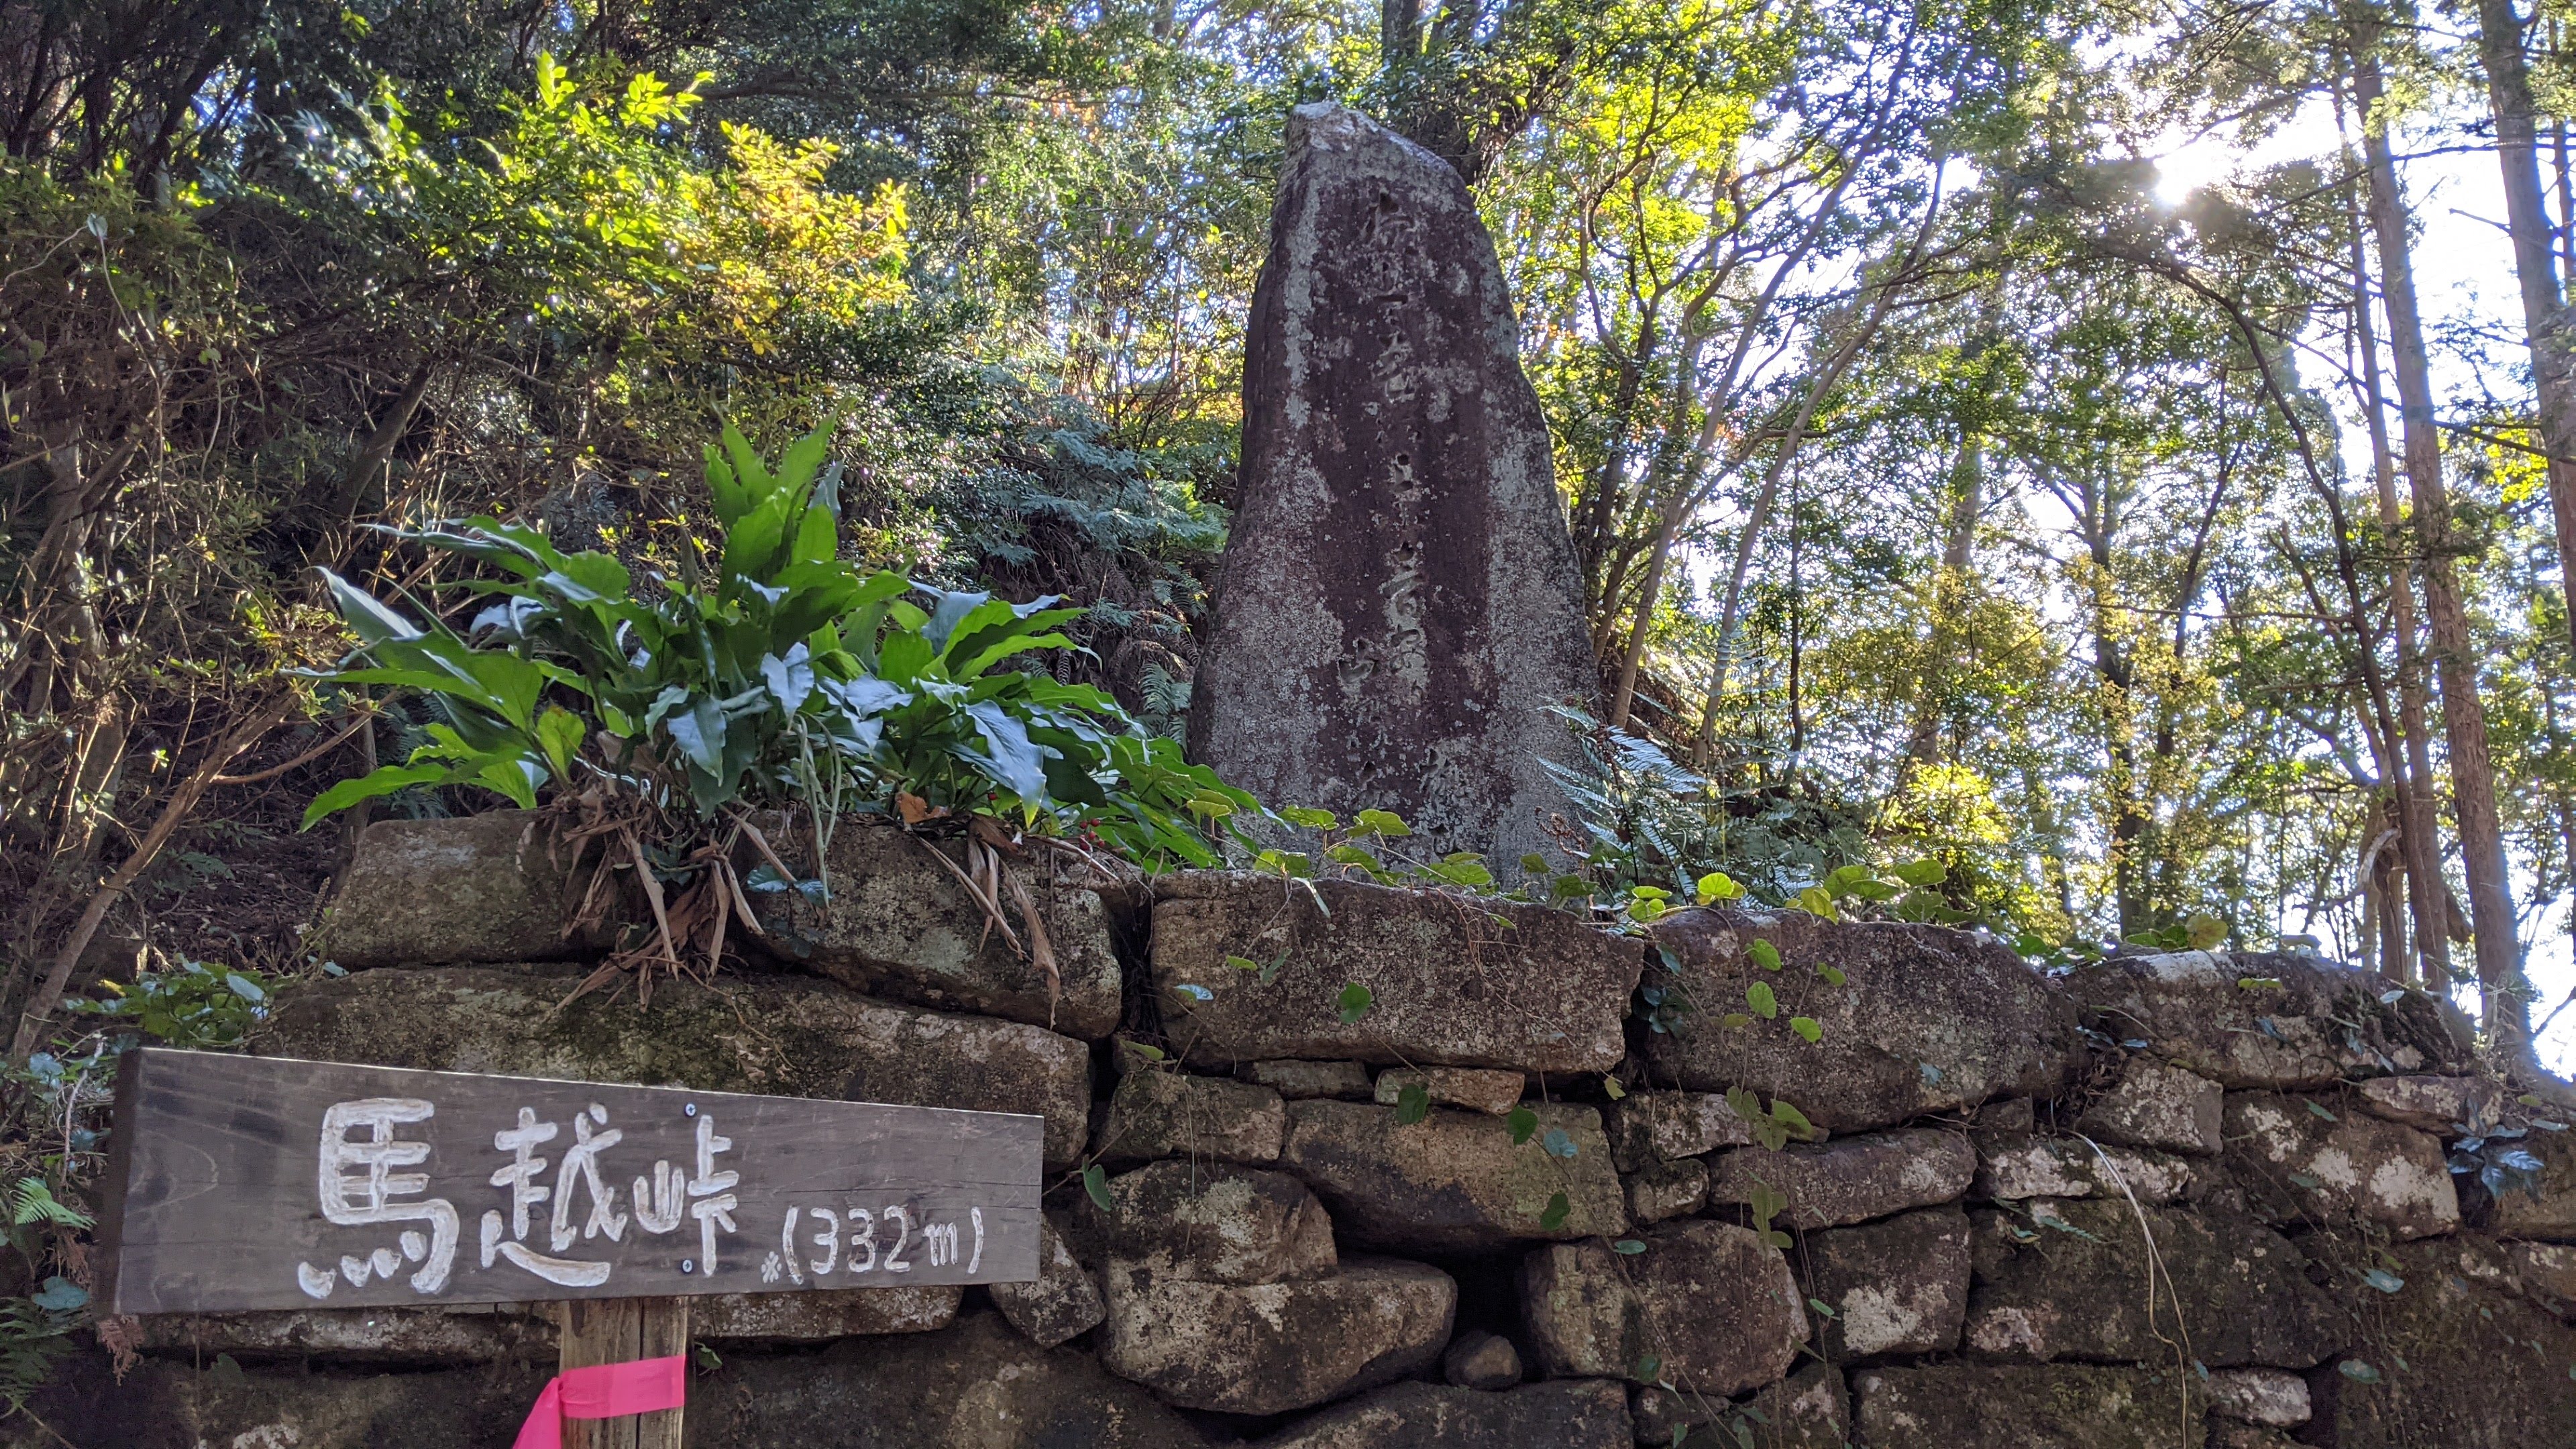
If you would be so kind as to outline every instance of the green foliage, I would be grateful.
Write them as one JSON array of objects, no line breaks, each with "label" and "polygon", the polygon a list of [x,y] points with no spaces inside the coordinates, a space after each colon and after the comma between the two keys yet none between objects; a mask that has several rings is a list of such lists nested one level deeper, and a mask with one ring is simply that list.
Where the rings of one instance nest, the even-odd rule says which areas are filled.
[{"label": "green foliage", "polygon": [[1370,988],[1360,983],[1348,983],[1336,996],[1337,1013],[1341,1022],[1347,1025],[1355,1023],[1371,1009],[1374,1003],[1374,995]]},{"label": "green foliage", "polygon": [[0,1182],[0,1231],[32,1293],[0,1300],[0,1402],[15,1409],[45,1382],[54,1364],[75,1347],[74,1333],[96,1317],[87,1289],[53,1268],[81,1261],[82,1239],[97,1226],[84,1202],[94,1198],[96,1173],[104,1166],[116,1059],[139,1040],[201,1051],[231,1049],[266,1015],[277,977],[190,960],[171,970],[143,972],[130,983],[101,982],[102,998],[65,1000],[69,1028],[20,1068],[6,1071],[7,1108],[17,1139],[6,1154],[12,1179]]},{"label": "green foliage", "polygon": [[1420,1082],[1405,1084],[1400,1090],[1395,1115],[1396,1122],[1401,1125],[1410,1125],[1422,1122],[1427,1118],[1431,1104],[1427,1090]]},{"label": "green foliage", "polygon": [[360,650],[329,681],[416,690],[438,699],[448,718],[410,759],[335,787],[312,803],[306,824],[365,799],[424,784],[479,786],[528,807],[541,791],[606,782],[657,801],[684,797],[704,820],[743,806],[798,801],[830,814],[861,805],[919,820],[980,814],[1051,833],[1088,832],[1146,864],[1214,864],[1220,857],[1211,829],[1258,804],[1181,759],[1177,743],[1147,736],[1105,692],[1004,664],[1073,645],[1060,629],[1080,611],[916,584],[890,572],[864,573],[839,557],[838,465],[825,466],[825,434],[808,433],[772,468],[730,427],[704,460],[721,536],[705,563],[684,554],[685,577],[641,598],[627,566],[606,552],[563,553],[534,529],[489,518],[397,535],[482,564],[492,573],[462,586],[488,602],[464,634],[434,617],[423,626],[334,575],[329,582]]},{"label": "green foliage", "polygon": [[[44,1291],[29,1297],[0,1299],[0,1402],[17,1411],[48,1381],[57,1362],[74,1351],[73,1331],[80,1326],[88,1295],[73,1289],[80,1296],[66,1308],[46,1307]],[[57,1277],[48,1283],[72,1286]]]},{"label": "green foliage", "polygon": [[1772,1227],[1773,1220],[1789,1206],[1786,1196],[1767,1184],[1756,1181],[1749,1195],[1748,1208],[1754,1230],[1766,1245],[1784,1251],[1790,1250],[1794,1245],[1788,1234]]},{"label": "green foliage", "polygon": [[104,1000],[69,998],[64,1007],[76,1015],[97,1017],[103,1022],[130,1026],[161,1044],[191,1049],[222,1049],[237,1045],[250,1029],[266,1016],[273,977],[188,960],[172,971],[142,973],[130,984],[103,981],[99,988],[109,994]]},{"label": "green foliage", "polygon": [[[1385,885],[1457,889],[1482,893],[1495,887],[1495,879],[1481,854],[1455,851],[1437,859],[1418,859],[1392,843],[1412,836],[1411,826],[1393,811],[1362,809],[1347,826],[1331,811],[1291,806],[1276,813],[1286,823],[1314,833],[1324,861],[1337,874]],[[1315,871],[1310,853],[1272,848],[1257,853],[1253,866],[1294,878],[1310,878]]]},{"label": "green foliage", "polygon": [[2227,921],[2211,913],[2195,912],[2167,925],[2134,932],[2122,939],[2126,945],[2148,951],[2172,952],[2187,950],[2213,950],[2224,941],[2232,929]]},{"label": "green foliage", "polygon": [[1730,1087],[1725,1094],[1729,1107],[1753,1132],[1757,1141],[1769,1150],[1779,1151],[1789,1140],[1817,1140],[1822,1135],[1799,1109],[1785,1100],[1775,1097],[1766,1110],[1757,1094],[1744,1087]]},{"label": "green foliage", "polygon": [[[5,1193],[11,1227],[18,1228],[40,1225],[84,1229],[93,1225],[91,1218],[59,1202],[43,1178],[26,1175]],[[78,1308],[79,1302],[57,1302],[44,1305],[49,1307]]]},{"label": "green foliage", "polygon": [[[1657,743],[1633,732],[1611,728],[1579,710],[1558,709],[1581,748],[1582,764],[1571,768],[1547,761],[1547,767],[1569,800],[1589,848],[1578,869],[1557,875],[1551,890],[1560,899],[1606,897],[1619,901],[1622,914],[1642,924],[1659,917],[1677,895],[1705,904],[1796,901],[1802,892],[1856,865],[1862,874],[1841,876],[1845,896],[1869,876],[1866,860],[1873,848],[1858,813],[1758,787],[1730,786],[1683,768]],[[1826,891],[1813,899],[1829,906],[1834,896]]]},{"label": "green foliage", "polygon": [[824,182],[841,148],[819,139],[790,144],[738,123],[715,126],[710,148],[683,144],[701,98],[648,72],[569,68],[540,51],[525,90],[500,93],[490,114],[413,100],[388,85],[343,129],[318,130],[299,148],[297,178],[258,190],[257,198],[307,227],[366,240],[369,289],[345,301],[369,311],[434,299],[448,330],[441,351],[505,347],[538,332],[582,361],[559,380],[621,433],[611,450],[644,457],[678,449],[715,404],[766,429],[810,425],[851,352],[906,295],[906,194],[889,183],[864,196],[833,191]]},{"label": "green foliage", "polygon": [[2518,1127],[2497,1127],[2482,1132],[2466,1130],[2468,1124],[2456,1124],[2465,1133],[2447,1149],[2448,1168],[2454,1176],[2475,1180],[2491,1198],[2502,1200],[2508,1192],[2521,1191],[2536,1199],[2542,1195],[2547,1164],[2525,1144],[2529,1129]]}]

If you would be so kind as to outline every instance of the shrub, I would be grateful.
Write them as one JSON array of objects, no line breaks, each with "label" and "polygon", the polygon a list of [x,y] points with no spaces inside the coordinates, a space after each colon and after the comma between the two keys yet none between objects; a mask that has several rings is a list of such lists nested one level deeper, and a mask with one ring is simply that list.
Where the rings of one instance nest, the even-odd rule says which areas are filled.
[{"label": "shrub", "polygon": [[307,825],[362,800],[417,786],[477,786],[525,807],[566,793],[632,823],[643,810],[658,818],[627,853],[640,861],[650,835],[660,874],[677,881],[729,872],[722,851],[686,847],[749,830],[748,809],[803,806],[814,813],[819,845],[837,816],[859,810],[971,828],[986,848],[1015,836],[1085,837],[1149,868],[1219,864],[1235,816],[1261,807],[1141,728],[1103,691],[1010,665],[1075,646],[1058,628],[1082,611],[939,588],[887,572],[865,573],[838,558],[838,465],[826,466],[822,431],[800,438],[773,469],[730,427],[704,460],[722,537],[706,558],[682,552],[682,580],[654,579],[641,595],[627,566],[606,552],[563,553],[533,528],[492,519],[395,532],[398,537],[482,563],[486,572],[457,586],[489,601],[461,634],[428,610],[425,624],[335,575],[329,586],[360,648],[325,680],[415,690],[432,698],[444,715],[409,758],[326,790],[306,812]]}]

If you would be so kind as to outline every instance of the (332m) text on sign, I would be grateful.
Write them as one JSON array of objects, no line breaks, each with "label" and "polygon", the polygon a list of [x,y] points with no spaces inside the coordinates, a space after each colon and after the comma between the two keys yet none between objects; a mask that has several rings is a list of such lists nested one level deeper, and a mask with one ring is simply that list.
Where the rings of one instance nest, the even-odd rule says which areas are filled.
[{"label": "(332m) text on sign", "polygon": [[343,1065],[143,1048],[125,1055],[118,1086],[104,1227],[110,1311],[122,1314],[499,1302],[1031,1281],[1037,1276],[1042,1119],[1036,1116]]}]

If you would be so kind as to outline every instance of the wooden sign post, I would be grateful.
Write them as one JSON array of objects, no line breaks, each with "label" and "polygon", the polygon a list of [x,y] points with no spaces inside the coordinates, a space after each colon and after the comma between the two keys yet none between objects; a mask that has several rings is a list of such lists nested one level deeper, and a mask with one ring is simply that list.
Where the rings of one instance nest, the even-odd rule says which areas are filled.
[{"label": "wooden sign post", "polygon": [[[1034,1281],[1039,1259],[1042,1117],[346,1065],[145,1048],[126,1053],[119,1073],[104,1217],[102,1298],[117,1315],[557,1301],[564,1368],[685,1353],[687,1296]],[[569,1423],[566,1444],[677,1447],[680,1413]]]}]

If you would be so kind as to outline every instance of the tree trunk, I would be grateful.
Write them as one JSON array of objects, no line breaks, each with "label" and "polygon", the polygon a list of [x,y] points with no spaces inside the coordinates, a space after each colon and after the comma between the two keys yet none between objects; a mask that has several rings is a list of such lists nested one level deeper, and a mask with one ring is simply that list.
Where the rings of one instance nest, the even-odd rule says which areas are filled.
[{"label": "tree trunk", "polygon": [[1941,762],[1942,698],[1955,652],[1955,626],[1968,598],[1976,526],[1983,511],[1983,440],[1972,430],[1963,431],[1950,477],[1949,506],[1941,565],[1934,584],[1927,654],[1906,752],[1907,770]]},{"label": "tree trunk", "polygon": [[1422,19],[1419,0],[1381,0],[1381,65],[1392,72],[1419,56],[1422,46]]},{"label": "tree trunk", "polygon": [[[2485,1024],[2498,1058],[2519,1063],[2529,1052],[2527,1010],[2521,994],[2521,960],[2473,645],[2456,575],[2455,549],[2421,323],[2411,268],[2406,212],[2385,131],[2366,122],[2364,131],[2372,224],[2378,248],[2401,410],[2405,468],[2413,494],[2435,675],[2438,679]],[[2355,91],[2363,116],[2369,118],[2384,93],[2375,57],[2376,27],[2364,26],[2356,37]]]},{"label": "tree trunk", "polygon": [[2576,641],[2576,372],[2576,360],[2569,356],[2560,282],[2554,255],[2554,229],[2547,211],[2538,155],[2534,100],[2523,44],[2523,25],[2510,0],[2479,0],[2481,50],[2493,118],[2537,402],[2536,432],[2547,455],[2547,476],[2572,641]]},{"label": "tree trunk", "polygon": [[2396,645],[2400,744],[2390,752],[2400,850],[2407,878],[2407,903],[2413,926],[2414,951],[2402,979],[2417,984],[2448,982],[2450,966],[2437,827],[2430,789],[2428,686],[2415,605],[2413,576],[2406,556],[2394,550],[2407,535],[2395,484],[2395,462],[2387,431],[2369,276],[2363,253],[2363,227],[2356,207],[2351,217],[2351,269],[2360,365],[2380,525],[2387,545],[2392,624]]},{"label": "tree trunk", "polygon": [[324,522],[325,550],[320,556],[326,559],[336,556],[337,545],[363,509],[369,488],[385,475],[394,452],[429,389],[434,374],[431,360],[423,360],[368,435],[361,441],[356,454],[329,501]]}]

